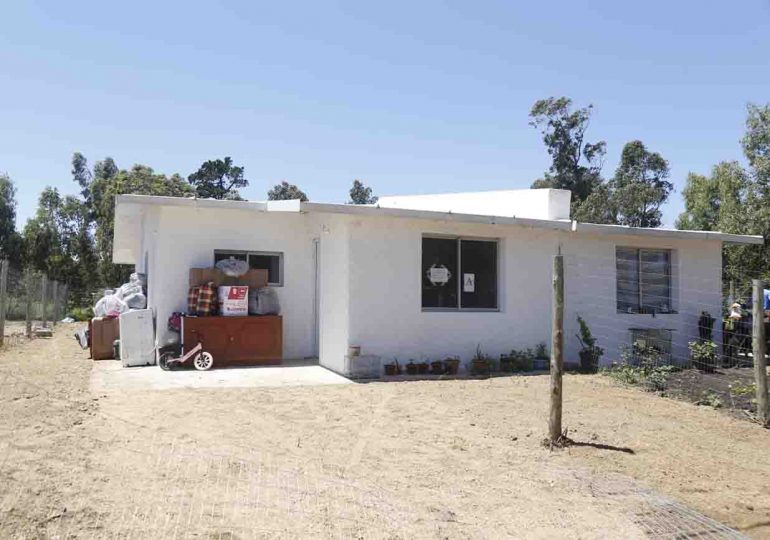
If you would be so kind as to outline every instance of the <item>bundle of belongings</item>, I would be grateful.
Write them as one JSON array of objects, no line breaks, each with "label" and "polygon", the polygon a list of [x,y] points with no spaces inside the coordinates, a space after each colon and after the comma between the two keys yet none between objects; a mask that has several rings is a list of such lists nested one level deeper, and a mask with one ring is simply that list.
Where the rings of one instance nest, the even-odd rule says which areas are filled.
[{"label": "bundle of belongings", "polygon": [[146,285],[146,278],[144,274],[132,273],[128,282],[113,290],[109,289],[105,291],[104,295],[96,304],[94,308],[94,313],[96,317],[117,317],[121,314],[133,309],[145,309],[147,305],[147,300],[144,292]]},{"label": "bundle of belongings", "polygon": [[194,268],[190,270],[190,286],[188,292],[187,315],[204,317],[213,315],[236,316],[278,314],[280,309],[275,291],[267,285],[267,271],[262,269],[250,269],[246,261],[230,258],[219,261],[215,268]]},{"label": "bundle of belongings", "polygon": [[115,358],[115,342],[120,339],[119,318],[122,314],[145,309],[147,305],[146,290],[146,275],[138,273],[131,273],[128,282],[115,289],[108,289],[104,291],[104,295],[98,300],[94,308],[94,317],[90,322],[88,330],[85,335],[76,336],[81,345],[85,342],[90,347],[92,359],[98,360]]}]

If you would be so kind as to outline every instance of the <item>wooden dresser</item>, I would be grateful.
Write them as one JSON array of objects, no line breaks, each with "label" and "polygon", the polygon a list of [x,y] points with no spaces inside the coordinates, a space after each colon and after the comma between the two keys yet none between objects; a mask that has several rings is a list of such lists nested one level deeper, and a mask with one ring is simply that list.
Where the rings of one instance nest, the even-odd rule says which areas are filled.
[{"label": "wooden dresser", "polygon": [[280,364],[282,357],[282,316],[238,316],[182,317],[182,335],[184,350],[187,351],[201,341],[204,349],[213,355],[215,364]]}]

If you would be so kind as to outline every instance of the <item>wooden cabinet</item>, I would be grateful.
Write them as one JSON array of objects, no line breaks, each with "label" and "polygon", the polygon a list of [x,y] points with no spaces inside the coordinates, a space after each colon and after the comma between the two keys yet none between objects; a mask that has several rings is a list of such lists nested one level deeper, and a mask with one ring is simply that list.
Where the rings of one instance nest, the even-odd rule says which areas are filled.
[{"label": "wooden cabinet", "polygon": [[215,363],[240,364],[278,364],[282,360],[282,316],[253,316],[233,317],[213,316],[211,317],[183,317],[182,329],[184,350],[188,350],[201,341],[205,350],[213,355]]}]

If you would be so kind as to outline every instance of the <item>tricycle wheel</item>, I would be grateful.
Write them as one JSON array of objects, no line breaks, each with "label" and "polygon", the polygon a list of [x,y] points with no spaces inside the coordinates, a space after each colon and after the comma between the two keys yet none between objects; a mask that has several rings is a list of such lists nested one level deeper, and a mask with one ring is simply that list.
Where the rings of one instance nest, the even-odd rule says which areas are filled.
[{"label": "tricycle wheel", "polygon": [[193,363],[196,370],[204,371],[208,370],[212,367],[214,362],[211,353],[204,351],[195,357]]},{"label": "tricycle wheel", "polygon": [[161,369],[168,372],[171,368],[169,364],[174,358],[173,354],[168,352],[160,355],[158,362]]}]

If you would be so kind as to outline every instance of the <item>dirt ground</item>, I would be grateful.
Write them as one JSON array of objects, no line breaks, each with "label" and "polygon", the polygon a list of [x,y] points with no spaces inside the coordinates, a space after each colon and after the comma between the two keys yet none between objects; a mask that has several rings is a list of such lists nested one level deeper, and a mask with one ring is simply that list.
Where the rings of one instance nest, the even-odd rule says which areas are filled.
[{"label": "dirt ground", "polygon": [[748,420],[752,418],[743,411],[756,413],[754,371],[750,366],[741,368],[720,368],[712,373],[706,373],[696,370],[685,370],[673,373],[668,377],[665,395],[703,405],[716,407],[743,420]]},{"label": "dirt ground", "polygon": [[540,446],[546,431],[548,376],[515,376],[476,380],[419,381],[278,388],[238,388],[151,390],[92,395],[89,390],[90,361],[71,336],[76,325],[59,325],[54,339],[39,339],[0,351],[0,538],[491,538],[730,537],[719,521],[751,537],[770,538],[770,431],[707,408],[617,386],[602,376],[565,376],[565,426],[580,445],[552,452]]}]

